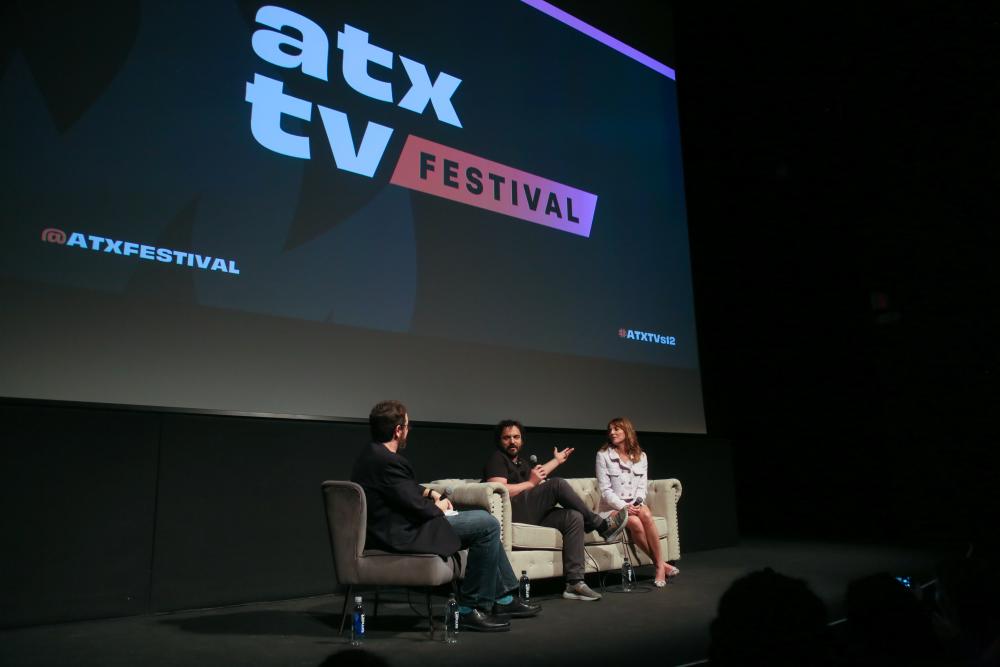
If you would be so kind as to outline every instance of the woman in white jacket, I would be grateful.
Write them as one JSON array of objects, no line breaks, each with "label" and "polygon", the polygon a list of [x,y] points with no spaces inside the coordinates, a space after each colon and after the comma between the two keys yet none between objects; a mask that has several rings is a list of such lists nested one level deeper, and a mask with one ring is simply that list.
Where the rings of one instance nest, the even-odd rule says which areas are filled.
[{"label": "woman in white jacket", "polygon": [[626,506],[629,514],[627,528],[634,543],[651,558],[656,567],[654,583],[658,588],[664,586],[668,577],[676,576],[680,570],[663,560],[658,532],[651,512],[644,502],[648,494],[648,459],[640,446],[632,423],[627,418],[619,417],[611,420],[608,425],[608,441],[598,451],[596,461],[596,476],[601,496],[599,512],[616,511]]}]

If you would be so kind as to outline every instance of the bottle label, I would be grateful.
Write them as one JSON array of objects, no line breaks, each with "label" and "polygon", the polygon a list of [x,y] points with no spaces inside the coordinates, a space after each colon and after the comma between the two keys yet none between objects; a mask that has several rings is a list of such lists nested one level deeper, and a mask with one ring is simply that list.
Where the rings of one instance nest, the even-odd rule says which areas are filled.
[{"label": "bottle label", "polygon": [[354,627],[354,631],[355,635],[359,637],[364,635],[365,631],[365,614],[362,612],[355,612],[353,621]]}]

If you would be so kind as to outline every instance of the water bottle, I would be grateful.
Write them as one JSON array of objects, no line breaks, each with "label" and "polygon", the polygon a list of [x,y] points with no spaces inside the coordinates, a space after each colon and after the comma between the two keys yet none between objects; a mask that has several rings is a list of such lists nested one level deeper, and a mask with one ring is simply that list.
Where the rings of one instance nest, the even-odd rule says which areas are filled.
[{"label": "water bottle", "polygon": [[528,603],[530,599],[530,581],[526,573],[526,570],[522,570],[522,574],[519,580],[518,596],[520,601],[524,603]]},{"label": "water bottle", "polygon": [[353,646],[361,646],[365,636],[365,613],[361,596],[355,596],[354,601],[354,608],[352,612],[350,644]]},{"label": "water bottle", "polygon": [[444,620],[445,628],[445,642],[449,644],[454,644],[458,642],[459,622],[459,607],[454,594],[451,594],[445,608],[445,616]]},{"label": "water bottle", "polygon": [[625,558],[621,567],[622,585],[623,591],[627,592],[632,590],[635,582],[635,575],[634,570],[628,558]]}]

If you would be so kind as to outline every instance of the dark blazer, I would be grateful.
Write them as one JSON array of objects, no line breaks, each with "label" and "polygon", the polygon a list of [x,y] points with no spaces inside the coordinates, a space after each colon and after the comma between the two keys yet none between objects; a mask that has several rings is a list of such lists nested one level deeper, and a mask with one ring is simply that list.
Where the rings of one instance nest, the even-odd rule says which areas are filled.
[{"label": "dark blazer", "polygon": [[406,553],[431,553],[447,556],[457,552],[461,547],[460,540],[441,510],[435,505],[432,499],[423,497],[423,487],[417,483],[411,466],[405,457],[386,448],[383,444],[371,443],[363,449],[354,466],[351,480],[364,488],[367,506],[367,539],[372,547]]}]

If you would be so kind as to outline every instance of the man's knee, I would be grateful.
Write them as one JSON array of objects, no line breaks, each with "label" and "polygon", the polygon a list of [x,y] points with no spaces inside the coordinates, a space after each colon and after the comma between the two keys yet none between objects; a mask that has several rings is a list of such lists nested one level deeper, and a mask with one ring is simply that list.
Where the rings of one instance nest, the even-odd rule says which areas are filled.
[{"label": "man's knee", "polygon": [[549,478],[549,483],[555,483],[556,487],[556,496],[560,499],[573,496],[578,498],[579,495],[570,483],[566,479],[560,478]]},{"label": "man's knee", "polygon": [[484,534],[491,535],[495,534],[499,536],[500,530],[500,525],[495,516],[484,510],[470,510],[468,513],[472,522],[476,529]]},{"label": "man's knee", "polygon": [[564,499],[569,498],[571,493],[573,495],[578,495],[568,481],[562,478],[549,478],[545,485],[551,484],[553,486],[552,493],[556,503],[562,503]]}]

